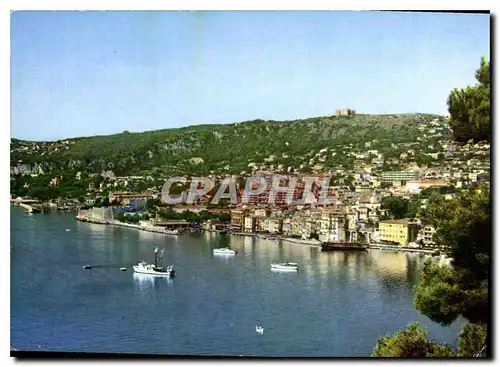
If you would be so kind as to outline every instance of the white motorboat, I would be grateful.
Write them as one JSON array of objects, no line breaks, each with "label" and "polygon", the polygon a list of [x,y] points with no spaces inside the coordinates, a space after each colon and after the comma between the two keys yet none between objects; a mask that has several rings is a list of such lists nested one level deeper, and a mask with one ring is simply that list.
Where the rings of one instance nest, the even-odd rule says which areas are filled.
[{"label": "white motorboat", "polygon": [[264,332],[264,328],[260,326],[255,326],[255,331],[260,334],[263,334]]},{"label": "white motorboat", "polygon": [[296,271],[298,270],[298,264],[293,262],[287,262],[278,264],[277,263],[271,264],[271,269],[274,270]]},{"label": "white motorboat", "polygon": [[232,255],[236,255],[237,252],[236,251],[229,248],[216,248],[218,249],[214,249],[213,252],[215,254]]},{"label": "white motorboat", "polygon": [[133,266],[134,272],[138,273],[151,275],[162,276],[175,277],[175,270],[172,265],[168,266],[162,266],[158,264],[159,260],[161,259],[163,254],[163,249],[159,256],[157,255],[158,249],[156,248],[154,252],[155,258],[154,264],[150,264],[144,261],[142,261]]}]

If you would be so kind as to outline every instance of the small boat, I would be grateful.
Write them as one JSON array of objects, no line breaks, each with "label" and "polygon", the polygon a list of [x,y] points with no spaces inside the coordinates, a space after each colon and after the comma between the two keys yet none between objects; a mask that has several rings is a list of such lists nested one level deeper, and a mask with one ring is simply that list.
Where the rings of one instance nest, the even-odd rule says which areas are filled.
[{"label": "small boat", "polygon": [[228,231],[224,229],[225,230],[217,230],[215,231],[219,234],[227,234],[228,232]]},{"label": "small boat", "polygon": [[226,247],[227,248],[218,248],[213,250],[213,253],[216,254],[233,255],[235,255],[237,253],[236,251]]},{"label": "small boat", "polygon": [[83,266],[83,269],[91,269],[91,266],[90,265],[87,265]]},{"label": "small boat", "polygon": [[166,267],[158,264],[163,255],[163,249],[159,256],[158,254],[158,248],[154,249],[155,259],[154,264],[150,264],[144,261],[142,261],[133,266],[134,272],[143,274],[164,276],[171,277],[175,277],[175,269],[171,265]]},{"label": "small boat", "polygon": [[120,271],[125,271],[128,269],[126,267],[122,267],[121,266]]},{"label": "small boat", "polygon": [[64,231],[69,232],[72,230],[68,228]]},{"label": "small boat", "polygon": [[255,331],[260,334],[263,334],[264,332],[264,328],[260,326],[255,326]]},{"label": "small boat", "polygon": [[290,262],[286,262],[284,263],[279,263],[281,264],[275,263],[271,264],[271,269],[274,270],[280,270],[293,271],[297,271],[298,269],[298,263]]},{"label": "small boat", "polygon": [[179,230],[175,229],[172,230],[166,229],[164,231],[165,234],[172,235],[177,235],[179,234]]}]

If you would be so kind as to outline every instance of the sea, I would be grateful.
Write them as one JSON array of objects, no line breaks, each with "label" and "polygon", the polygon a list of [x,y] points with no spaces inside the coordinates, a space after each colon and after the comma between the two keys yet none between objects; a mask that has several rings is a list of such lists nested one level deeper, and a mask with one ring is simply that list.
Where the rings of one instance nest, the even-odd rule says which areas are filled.
[{"label": "sea", "polygon": [[[394,333],[416,320],[427,330],[429,338],[456,347],[458,333],[465,322],[459,320],[445,328],[420,314],[413,306],[413,287],[418,284],[420,270],[425,259],[423,255],[375,250],[363,252],[324,252],[314,246],[226,234],[203,232],[175,236],[141,231],[136,229],[77,222],[74,213],[29,214],[17,207],[11,207],[11,347],[24,351],[55,351],[92,353],[153,354],[186,356],[334,357],[368,357],[380,337]],[[173,265],[178,272],[173,279],[133,273],[132,265],[141,260],[153,261],[155,248],[162,252],[164,265]],[[271,263],[286,261],[299,262],[298,272],[271,271]],[[213,248],[229,247],[237,251],[235,256],[213,255]],[[256,333],[256,325],[264,328],[264,333]],[[91,269],[82,269],[89,264]]]}]

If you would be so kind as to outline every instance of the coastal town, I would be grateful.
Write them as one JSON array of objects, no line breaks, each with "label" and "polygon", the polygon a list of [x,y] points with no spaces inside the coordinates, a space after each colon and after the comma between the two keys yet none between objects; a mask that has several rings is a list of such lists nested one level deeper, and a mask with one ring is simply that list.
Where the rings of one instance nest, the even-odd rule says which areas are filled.
[{"label": "coastal town", "polygon": [[[211,173],[206,178],[219,183],[228,178],[235,182],[237,202],[212,203],[215,189],[197,198],[196,202],[189,204],[168,205],[162,202],[161,180],[148,176],[117,176],[111,171],[102,171],[97,184],[90,183],[85,198],[78,200],[58,199],[40,203],[30,198],[11,198],[11,202],[24,206],[29,211],[69,210],[77,212],[76,219],[97,223],[121,225],[173,235],[184,231],[205,230],[246,235],[263,235],[311,244],[317,244],[328,241],[374,245],[388,245],[409,248],[434,249],[435,226],[415,213],[424,211],[431,193],[444,193],[445,199],[452,199],[460,190],[489,181],[490,147],[487,142],[457,144],[445,139],[428,143],[424,155],[429,160],[423,163],[415,161],[416,147],[421,150],[427,139],[440,139],[446,132],[446,122],[436,119],[420,127],[423,137],[415,143],[392,143],[389,156],[371,148],[372,142],[365,142],[363,150],[356,149],[351,145],[346,146],[345,155],[353,158],[352,169],[340,167],[319,173],[326,155],[338,154],[328,147],[311,153],[309,163],[312,168],[309,173],[304,174],[272,165],[273,157],[268,157],[262,165],[252,164],[249,170],[237,175]],[[275,200],[271,205],[268,200],[273,175],[280,173],[298,180],[291,194],[294,199],[302,199],[302,203],[290,204],[286,199],[286,190],[277,193]],[[268,189],[258,194],[245,197],[245,180],[251,177],[265,181]],[[309,192],[305,192],[304,176],[320,182],[328,176],[327,203],[321,203],[319,187],[314,183]],[[391,211],[390,200],[398,200],[416,205],[411,216]],[[188,186],[179,183],[170,189],[185,198]],[[54,147],[54,150],[68,148],[70,143],[66,141]],[[48,185],[58,188],[59,177],[53,177]],[[354,110],[337,110],[337,115],[354,114]],[[32,176],[43,175],[43,171],[28,174]],[[189,180],[191,175],[182,175],[183,179]],[[394,151],[400,152],[398,157],[394,157]]]},{"label": "coastal town", "polygon": [[10,11],[10,257],[9,272],[11,357],[66,356],[224,358],[374,358],[490,359],[494,352],[491,337],[494,317],[488,295],[493,285],[491,198],[491,14],[487,11],[218,11],[44,11]]}]

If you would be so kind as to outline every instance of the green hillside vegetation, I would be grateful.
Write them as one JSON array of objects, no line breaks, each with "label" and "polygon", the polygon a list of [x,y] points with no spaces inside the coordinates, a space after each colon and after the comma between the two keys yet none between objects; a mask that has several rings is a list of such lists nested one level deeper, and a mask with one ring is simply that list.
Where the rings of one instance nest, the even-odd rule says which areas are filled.
[{"label": "green hillside vegetation", "polygon": [[[11,139],[11,166],[41,174],[35,177],[17,172],[11,172],[13,190],[17,195],[52,196],[47,187],[52,177],[59,176],[65,193],[72,192],[70,196],[81,195],[93,179],[90,174],[99,174],[103,171],[112,170],[116,176],[135,175],[145,175],[157,179],[180,174],[239,173],[243,171],[250,172],[250,163],[281,165],[284,172],[289,166],[306,173],[311,170],[309,161],[320,149],[329,149],[322,164],[324,168],[353,168],[354,157],[345,155],[349,151],[366,149],[363,143],[372,141],[370,149],[377,149],[381,152],[391,151],[391,143],[414,142],[421,133],[417,128],[440,116],[426,114],[405,114],[401,115],[358,115],[350,117],[321,117],[290,121],[268,121],[258,120],[229,124],[198,125],[180,128],[160,130],[137,133],[123,132],[119,134],[69,139],[53,142],[31,142]],[[72,178],[80,171],[83,176],[78,182]],[[43,189],[43,193],[37,192],[37,187]]]}]

